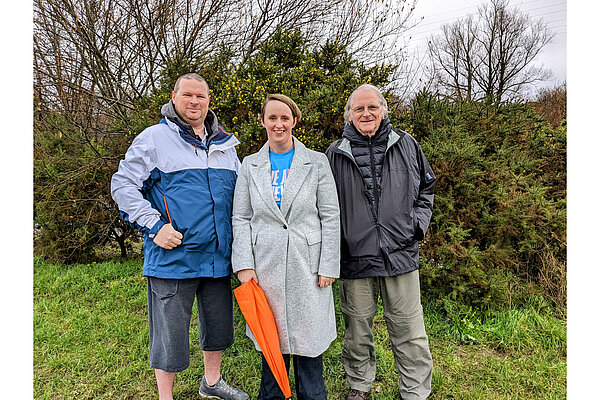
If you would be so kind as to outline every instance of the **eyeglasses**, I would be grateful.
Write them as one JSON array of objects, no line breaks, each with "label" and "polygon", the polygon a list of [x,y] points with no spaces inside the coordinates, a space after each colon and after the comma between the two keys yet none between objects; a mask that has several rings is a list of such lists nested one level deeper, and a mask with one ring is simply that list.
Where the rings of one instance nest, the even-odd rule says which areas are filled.
[{"label": "eyeglasses", "polygon": [[[372,104],[367,106],[367,109],[369,113],[376,113],[380,108],[380,106],[378,105]],[[365,108],[364,106],[357,106],[359,107],[352,108],[352,112],[356,114],[361,114],[364,112]]]}]

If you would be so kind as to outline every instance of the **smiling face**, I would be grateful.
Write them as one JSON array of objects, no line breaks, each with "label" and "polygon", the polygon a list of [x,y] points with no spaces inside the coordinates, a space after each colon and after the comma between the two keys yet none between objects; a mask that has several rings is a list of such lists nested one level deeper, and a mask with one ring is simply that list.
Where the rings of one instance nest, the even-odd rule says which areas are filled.
[{"label": "smiling face", "polygon": [[182,79],[179,84],[178,90],[172,92],[172,98],[175,109],[184,122],[188,123],[193,127],[202,127],[208,111],[210,100],[207,83],[192,79]]},{"label": "smiling face", "polygon": [[276,100],[271,100],[265,105],[263,117],[261,121],[262,126],[266,129],[270,148],[273,152],[282,153],[292,149],[293,145],[292,130],[295,126],[298,119],[294,117],[291,109],[287,105],[280,101]]},{"label": "smiling face", "polygon": [[361,88],[354,93],[349,118],[360,134],[364,136],[372,137],[377,131],[384,117],[384,113],[379,99],[377,95],[373,90],[366,88]]}]

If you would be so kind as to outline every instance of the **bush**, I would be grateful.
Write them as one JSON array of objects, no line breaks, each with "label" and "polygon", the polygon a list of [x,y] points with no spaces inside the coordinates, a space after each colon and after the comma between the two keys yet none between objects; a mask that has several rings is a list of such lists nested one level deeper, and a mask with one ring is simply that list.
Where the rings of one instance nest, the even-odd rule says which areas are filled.
[{"label": "bush", "polygon": [[126,255],[128,246],[125,240],[133,235],[134,231],[121,219],[116,206],[110,195],[110,179],[117,167],[118,159],[114,154],[119,154],[127,144],[122,136],[109,134],[93,127],[75,123],[54,112],[50,112],[35,119],[34,128],[34,228],[35,253],[49,260],[67,263],[90,262],[98,257],[96,250],[111,239],[119,243],[122,257]]},{"label": "bush", "polygon": [[438,297],[448,296],[461,302],[484,307],[503,304],[520,303],[533,293],[543,293],[560,305],[565,305],[566,233],[566,124],[554,129],[527,104],[506,104],[496,108],[481,103],[441,100],[422,92],[398,118],[400,124],[411,126],[437,176],[434,209],[430,229],[422,248],[424,290],[427,296]]},{"label": "bush", "polygon": [[553,88],[541,90],[538,94],[536,100],[532,104],[534,108],[539,114],[544,116],[550,123],[554,127],[558,127],[566,120],[567,114],[567,93],[566,82]]}]

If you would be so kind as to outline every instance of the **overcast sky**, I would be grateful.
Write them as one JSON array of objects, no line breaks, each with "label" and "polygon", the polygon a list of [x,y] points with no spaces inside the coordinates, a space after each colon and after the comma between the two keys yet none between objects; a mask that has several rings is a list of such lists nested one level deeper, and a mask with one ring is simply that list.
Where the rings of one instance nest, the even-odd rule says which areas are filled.
[{"label": "overcast sky", "polygon": [[[543,19],[555,34],[554,40],[542,50],[536,63],[552,70],[553,79],[540,85],[540,87],[552,87],[566,81],[566,0],[509,0],[510,6],[515,7],[535,19]],[[418,0],[413,15],[415,21],[421,21],[406,33],[411,37],[409,44],[409,49],[422,57],[427,52],[427,38],[442,32],[440,28],[442,23],[452,22],[469,14],[477,14],[478,6],[490,0]]]}]

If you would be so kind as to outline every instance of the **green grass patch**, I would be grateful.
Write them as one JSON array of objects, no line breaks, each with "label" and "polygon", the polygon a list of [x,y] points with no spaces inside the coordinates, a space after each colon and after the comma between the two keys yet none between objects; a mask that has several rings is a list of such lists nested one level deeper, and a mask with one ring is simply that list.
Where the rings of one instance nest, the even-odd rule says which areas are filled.
[{"label": "green grass patch", "polygon": [[[105,263],[65,266],[49,264],[36,259],[34,265],[34,398],[39,399],[148,399],[157,398],[153,371],[149,368],[146,299],[146,280],[141,275],[140,262]],[[522,307],[483,313],[446,300],[424,304],[425,321],[434,362],[432,399],[566,399],[566,317],[547,305],[542,298],[534,297]],[[261,360],[249,339],[245,337],[245,323],[236,303],[235,310],[236,343],[224,353],[222,373],[230,383],[243,389],[256,398],[260,381]],[[381,308],[373,321],[378,365],[376,380],[371,393],[371,399],[399,399],[397,373]],[[340,311],[336,283],[334,288],[338,330],[339,335],[324,355],[325,380],[330,399],[345,399],[348,387],[340,361],[344,325]],[[194,310],[190,331],[191,367],[177,376],[175,399],[199,398],[197,391],[203,373],[202,352],[198,344],[197,315]]]}]

